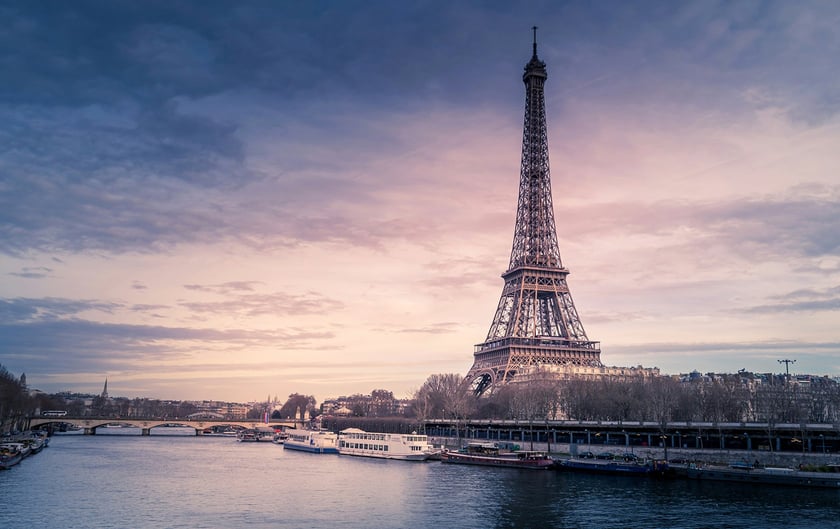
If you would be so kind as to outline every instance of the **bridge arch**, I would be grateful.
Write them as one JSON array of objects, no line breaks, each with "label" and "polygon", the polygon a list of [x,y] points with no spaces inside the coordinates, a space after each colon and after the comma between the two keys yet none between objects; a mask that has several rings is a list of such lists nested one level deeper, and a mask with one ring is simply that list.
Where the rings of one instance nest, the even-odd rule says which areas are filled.
[{"label": "bridge arch", "polygon": [[168,419],[87,417],[72,417],[68,416],[56,417],[43,417],[39,416],[30,418],[29,423],[29,428],[34,429],[44,425],[65,423],[74,425],[84,430],[84,435],[95,435],[97,429],[108,425],[116,425],[141,428],[141,435],[149,435],[152,428],[168,425],[176,425],[194,428],[197,435],[202,435],[205,430],[214,426],[231,426],[249,429],[258,427],[287,428],[296,428],[301,421],[273,421],[266,423],[256,420],[233,420],[200,418],[202,419]]}]

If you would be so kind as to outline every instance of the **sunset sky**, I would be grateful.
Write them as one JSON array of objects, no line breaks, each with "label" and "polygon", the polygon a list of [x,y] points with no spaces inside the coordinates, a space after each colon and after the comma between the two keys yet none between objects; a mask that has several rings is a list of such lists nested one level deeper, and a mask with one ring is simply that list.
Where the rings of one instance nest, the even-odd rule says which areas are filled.
[{"label": "sunset sky", "polygon": [[433,373],[467,373],[475,344],[484,341],[499,299],[510,254],[517,198],[524,105],[523,67],[531,56],[532,25],[538,25],[538,54],[548,67],[546,94],[552,187],[560,248],[574,301],[590,339],[600,341],[605,365],[658,367],[664,372],[784,372],[779,359],[796,359],[791,372],[840,375],[840,2],[728,1],[418,2],[367,1],[259,2],[1,2],[0,15],[0,364],[42,391],[100,392],[107,376],[111,396],[247,401],[299,392],[322,399],[383,388],[407,398]]}]

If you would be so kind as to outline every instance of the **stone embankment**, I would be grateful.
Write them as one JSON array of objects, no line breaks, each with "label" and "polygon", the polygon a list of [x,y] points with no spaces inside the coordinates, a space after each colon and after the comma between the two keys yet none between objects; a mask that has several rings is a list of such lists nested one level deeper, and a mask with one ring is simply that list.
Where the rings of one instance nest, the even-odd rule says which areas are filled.
[{"label": "stone embankment", "polygon": [[[795,468],[808,465],[819,466],[829,464],[840,464],[840,454],[820,453],[776,452],[749,450],[722,450],[675,448],[649,447],[614,445],[594,445],[578,444],[577,449],[578,453],[590,451],[597,455],[604,452],[618,453],[631,452],[641,458],[664,459],[674,462],[693,462],[726,465],[733,462],[758,462],[760,466],[783,467]],[[522,442],[514,441],[523,450],[549,451],[553,457],[568,457],[571,451],[569,444],[562,443],[554,444]],[[442,437],[431,437],[430,442],[436,446],[444,446],[450,449],[454,449],[469,442],[486,442],[486,440]]]}]

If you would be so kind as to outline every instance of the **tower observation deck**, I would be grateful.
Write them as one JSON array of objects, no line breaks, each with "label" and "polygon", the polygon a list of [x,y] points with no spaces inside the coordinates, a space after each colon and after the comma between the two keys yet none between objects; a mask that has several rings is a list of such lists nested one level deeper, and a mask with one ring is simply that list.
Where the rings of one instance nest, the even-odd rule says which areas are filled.
[{"label": "tower observation deck", "polygon": [[601,366],[599,343],[588,339],[574,304],[566,281],[569,271],[563,266],[558,245],[551,190],[544,88],[547,77],[546,65],[537,57],[536,27],[534,27],[533,55],[525,67],[523,76],[526,92],[524,125],[518,202],[512,248],[508,270],[502,276],[505,285],[485,342],[475,346],[473,366],[465,377],[477,395],[512,380],[524,370],[565,366]]}]

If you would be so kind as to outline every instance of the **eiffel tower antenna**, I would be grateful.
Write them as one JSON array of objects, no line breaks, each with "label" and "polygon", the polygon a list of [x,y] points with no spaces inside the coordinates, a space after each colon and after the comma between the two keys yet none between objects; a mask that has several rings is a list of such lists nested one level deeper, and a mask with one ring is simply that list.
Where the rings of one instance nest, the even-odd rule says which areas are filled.
[{"label": "eiffel tower antenna", "polygon": [[538,28],[537,26],[532,26],[534,40],[533,43],[533,57],[537,57],[537,49],[536,32]]},{"label": "eiffel tower antenna", "polygon": [[508,270],[502,276],[505,282],[499,303],[485,342],[475,346],[474,364],[465,378],[477,395],[510,381],[525,369],[556,366],[601,366],[599,343],[588,339],[574,305],[566,280],[569,271],[563,266],[558,246],[550,181],[544,87],[547,76],[545,64],[537,56],[536,29],[534,25],[533,55],[525,67],[523,79],[526,89],[526,97],[519,192],[513,242]]}]

